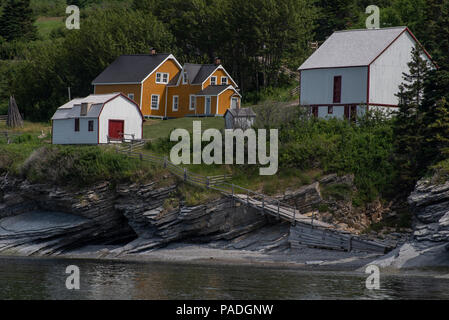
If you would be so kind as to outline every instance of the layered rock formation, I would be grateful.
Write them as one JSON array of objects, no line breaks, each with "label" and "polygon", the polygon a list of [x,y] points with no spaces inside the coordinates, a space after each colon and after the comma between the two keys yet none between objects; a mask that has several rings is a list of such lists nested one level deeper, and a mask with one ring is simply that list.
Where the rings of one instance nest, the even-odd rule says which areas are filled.
[{"label": "layered rock formation", "polygon": [[433,183],[430,179],[422,179],[418,183],[408,199],[411,210],[414,215],[414,231],[412,240],[408,243],[399,248],[383,259],[373,262],[383,267],[410,268],[415,267],[438,266],[449,266],[449,182],[442,184]]},{"label": "layered rock formation", "polygon": [[[180,196],[177,192],[178,185],[169,180],[141,184],[114,186],[108,183],[103,183],[93,187],[81,190],[73,190],[42,184],[31,184],[26,181],[2,176],[0,182],[0,252],[11,252],[23,254],[59,254],[89,244],[118,244],[115,254],[137,253],[164,246],[172,242],[183,241],[202,243],[209,243],[213,242],[222,247],[246,247],[252,250],[269,250],[288,247],[288,224],[284,225],[278,221],[272,221],[255,210],[235,203],[230,199],[223,197],[205,204],[191,207],[184,204],[181,198],[176,199],[178,204],[175,208],[166,205],[167,200]],[[278,235],[258,233],[263,227],[279,224]]]}]

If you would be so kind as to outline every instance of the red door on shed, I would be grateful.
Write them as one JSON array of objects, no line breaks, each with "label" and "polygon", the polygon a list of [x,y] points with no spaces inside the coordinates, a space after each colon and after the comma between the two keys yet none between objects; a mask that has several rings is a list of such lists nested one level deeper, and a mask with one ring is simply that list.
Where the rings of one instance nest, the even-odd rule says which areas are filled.
[{"label": "red door on shed", "polygon": [[115,139],[122,139],[124,131],[124,120],[109,120],[109,125],[108,134],[110,138]]}]

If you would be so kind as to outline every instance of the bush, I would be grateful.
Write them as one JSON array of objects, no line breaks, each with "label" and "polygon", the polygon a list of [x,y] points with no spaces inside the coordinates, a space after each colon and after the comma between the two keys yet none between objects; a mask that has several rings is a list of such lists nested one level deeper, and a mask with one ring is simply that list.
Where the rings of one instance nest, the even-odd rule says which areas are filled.
[{"label": "bush", "polygon": [[90,185],[99,181],[107,181],[118,182],[131,179],[134,173],[138,171],[142,165],[140,161],[128,158],[124,155],[110,151],[101,149],[95,146],[46,146],[35,150],[23,164],[20,171],[22,175],[32,182],[43,182],[52,183],[60,185],[70,185],[81,186]]},{"label": "bush", "polygon": [[358,122],[358,125],[353,125],[346,121],[334,119],[329,120],[311,119],[301,117],[281,125],[280,140],[279,162],[281,168],[298,168],[304,170],[316,168],[320,168],[326,173],[348,174],[353,173],[355,177],[355,183],[359,192],[358,196],[362,202],[369,202],[382,195],[388,195],[393,188],[396,171],[394,163],[391,159],[392,151],[392,122],[383,119],[369,118]]}]

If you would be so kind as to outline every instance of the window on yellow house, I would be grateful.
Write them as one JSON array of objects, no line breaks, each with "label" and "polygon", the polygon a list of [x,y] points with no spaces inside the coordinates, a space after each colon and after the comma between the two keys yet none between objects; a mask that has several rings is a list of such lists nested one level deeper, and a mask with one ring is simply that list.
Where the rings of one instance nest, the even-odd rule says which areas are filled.
[{"label": "window on yellow house", "polygon": [[151,97],[151,109],[154,110],[158,110],[159,108],[159,95],[154,95],[154,93]]},{"label": "window on yellow house", "polygon": [[195,110],[196,104],[196,96],[194,95],[190,95],[190,100],[189,109],[191,110]]},{"label": "window on yellow house", "polygon": [[217,77],[213,76],[212,78],[211,76],[211,85],[216,85],[217,83],[216,84],[217,80]]},{"label": "window on yellow house", "polygon": [[156,73],[156,83],[163,84],[167,84],[168,82],[169,77],[169,73]]},{"label": "window on yellow house", "polygon": [[173,96],[172,111],[178,111],[179,101],[179,96]]}]

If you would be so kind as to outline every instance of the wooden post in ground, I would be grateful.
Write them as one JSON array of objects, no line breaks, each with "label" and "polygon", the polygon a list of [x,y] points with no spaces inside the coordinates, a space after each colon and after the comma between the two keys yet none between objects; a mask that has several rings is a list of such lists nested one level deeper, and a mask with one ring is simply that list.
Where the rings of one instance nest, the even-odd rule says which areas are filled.
[{"label": "wooden post in ground", "polygon": [[184,181],[187,181],[187,170],[188,169],[184,168]]},{"label": "wooden post in ground", "polygon": [[167,168],[167,156],[164,156],[164,162],[163,167],[166,168]]},{"label": "wooden post in ground", "polygon": [[277,203],[278,202],[277,214],[277,218],[279,221],[280,217],[280,202],[278,199]]},{"label": "wooden post in ground", "polygon": [[141,161],[143,161],[143,157],[142,153],[139,153],[140,162]]},{"label": "wooden post in ground", "polygon": [[206,178],[206,186],[208,189],[210,185],[210,181],[208,175]]},{"label": "wooden post in ground", "polygon": [[264,194],[262,197],[262,212],[264,215]]},{"label": "wooden post in ground", "polygon": [[249,206],[249,191],[247,191],[247,206]]}]

